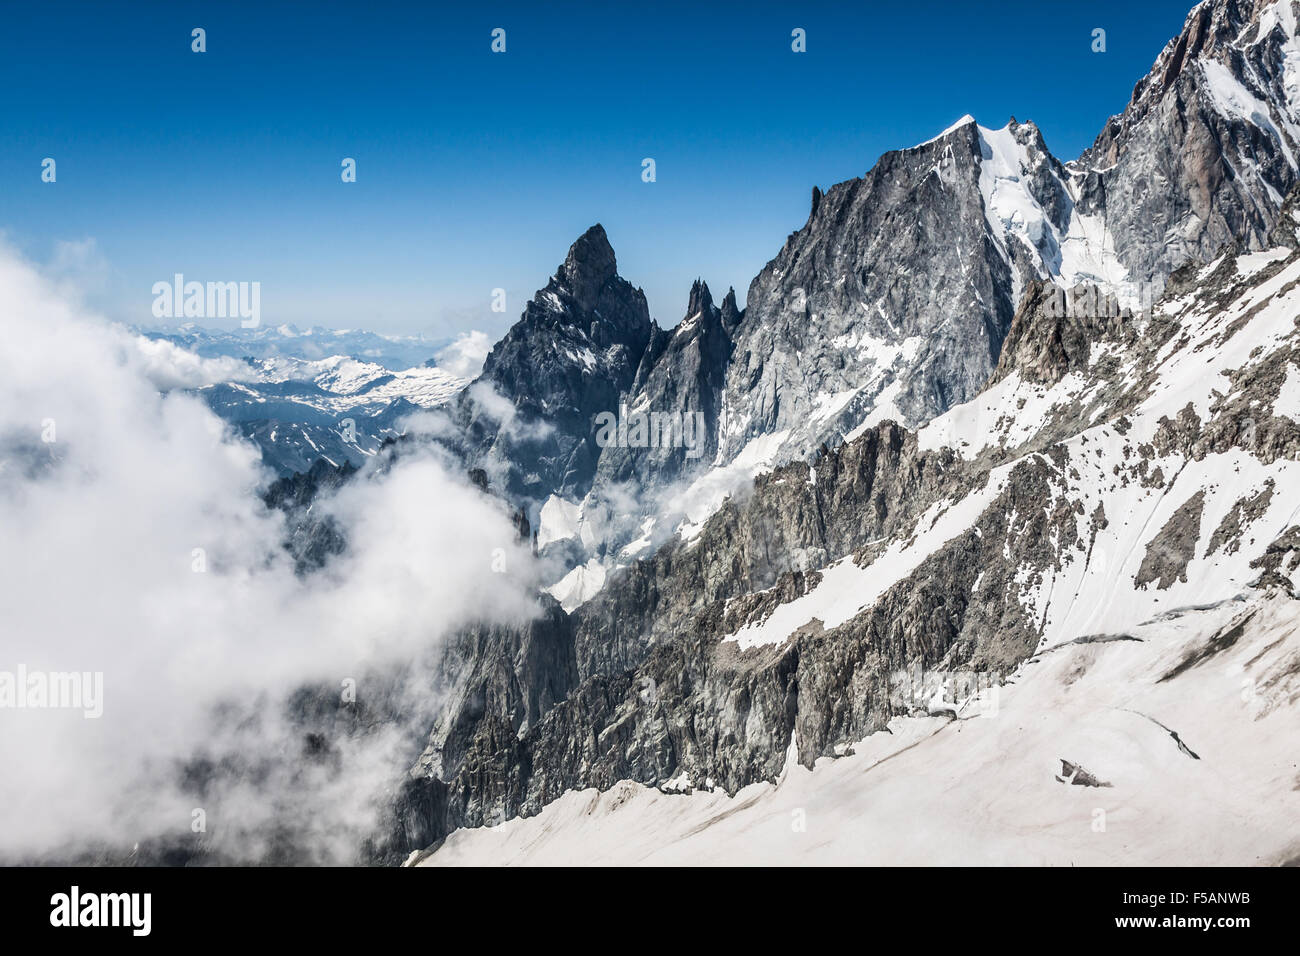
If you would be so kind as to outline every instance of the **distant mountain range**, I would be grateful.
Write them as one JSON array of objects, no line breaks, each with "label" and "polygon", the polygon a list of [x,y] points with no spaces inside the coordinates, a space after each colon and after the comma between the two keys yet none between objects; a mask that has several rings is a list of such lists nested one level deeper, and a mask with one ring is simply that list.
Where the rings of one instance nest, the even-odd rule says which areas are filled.
[{"label": "distant mountain range", "polygon": [[226,330],[186,323],[180,326],[139,330],[150,338],[164,339],[206,358],[227,357],[235,358],[321,360],[342,355],[397,371],[423,365],[454,342],[453,338],[432,339],[421,336],[386,336],[360,330],[339,330],[316,327],[300,330],[291,324]]},{"label": "distant mountain range", "polygon": [[[193,390],[218,414],[261,448],[264,461],[282,476],[306,472],[320,459],[333,466],[361,466],[387,440],[404,432],[401,423],[415,413],[444,405],[470,381],[438,366],[435,356],[456,348],[456,339],[432,340],[416,337],[387,337],[367,332],[318,329],[298,330],[292,326],[225,331],[188,325],[173,329],[141,331],[147,338],[171,342],[204,358],[232,358],[244,362],[248,373],[233,381],[204,385]],[[459,352],[451,357],[461,369],[467,357]]]}]

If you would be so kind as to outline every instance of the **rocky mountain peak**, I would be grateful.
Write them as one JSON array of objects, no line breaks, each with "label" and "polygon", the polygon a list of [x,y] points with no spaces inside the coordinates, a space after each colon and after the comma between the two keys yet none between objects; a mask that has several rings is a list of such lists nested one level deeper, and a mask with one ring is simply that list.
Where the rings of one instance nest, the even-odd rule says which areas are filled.
[{"label": "rocky mountain peak", "polygon": [[[618,276],[613,248],[599,223],[576,240],[555,276],[487,362],[485,376],[524,413],[570,434],[553,449],[513,451],[523,490],[536,501],[555,493],[574,500],[623,482],[647,497],[718,468],[751,473],[848,440],[887,419],[918,426],[977,395],[990,378],[1019,370],[1022,378],[1047,383],[1076,368],[1092,337],[1110,335],[1110,307],[1146,310],[1170,274],[1187,262],[1207,262],[1229,243],[1253,252],[1269,245],[1284,197],[1298,178],[1300,122],[1286,78],[1300,68],[1295,1],[1212,0],[1195,8],[1136,89],[1133,104],[1110,122],[1080,159],[1066,166],[1052,154],[1037,124],[1011,116],[1003,128],[986,128],[967,115],[925,143],[885,153],[865,175],[812,191],[808,217],[750,284],[743,313],[732,290],[718,307],[702,278],[692,284],[683,322],[663,330],[650,322],[641,293]],[[681,446],[598,448],[591,439],[591,415],[624,408],[699,422],[708,439],[688,457]],[[1047,310],[1080,286],[1107,305],[1105,312],[1053,315]],[[510,444],[490,434],[498,452]]]},{"label": "rocky mountain peak", "polygon": [[743,317],[743,310],[738,308],[734,287],[729,287],[721,306],[721,319],[724,327],[730,332],[739,324]]},{"label": "rocky mountain peak", "polygon": [[617,265],[615,253],[601,224],[597,223],[591,227],[573,243],[556,275],[558,282],[571,294],[581,307],[588,309],[594,308],[601,291],[608,282],[617,277]]},{"label": "rocky mountain peak", "polygon": [[1287,195],[1269,238],[1269,245],[1273,246],[1295,248],[1300,247],[1300,183],[1297,183]]},{"label": "rocky mountain peak", "polygon": [[713,310],[714,304],[709,288],[705,282],[698,278],[693,283],[690,291],[686,318],[689,319],[693,316],[697,316]]},{"label": "rocky mountain peak", "polygon": [[553,278],[527,304],[520,318],[491,351],[478,382],[458,399],[457,417],[465,437],[466,462],[484,469],[512,496],[538,502],[554,491],[582,494],[588,488],[600,454],[594,422],[598,413],[617,410],[619,396],[629,389],[654,331],[644,294],[618,275],[615,254],[602,226],[596,223],[574,242]]},{"label": "rocky mountain peak", "polygon": [[1189,11],[1180,34],[1170,40],[1157,58],[1148,74],[1136,83],[1130,103],[1131,108],[1147,100],[1158,101],[1174,88],[1178,79],[1200,60],[1216,60],[1232,68],[1239,68],[1241,54],[1265,40],[1284,41],[1295,36],[1296,11],[1293,0],[1206,0]]},{"label": "rocky mountain peak", "polygon": [[1146,76],[1137,82],[1129,106],[1105,126],[1093,145],[1071,166],[1081,214],[1100,215],[1130,281],[1160,283],[1185,262],[1208,261],[1226,245],[1237,242],[1250,251],[1265,248],[1284,197],[1297,178],[1300,149],[1300,97],[1291,78],[1300,62],[1300,6],[1292,0],[1207,0],[1191,10],[1180,33],[1165,46]]}]

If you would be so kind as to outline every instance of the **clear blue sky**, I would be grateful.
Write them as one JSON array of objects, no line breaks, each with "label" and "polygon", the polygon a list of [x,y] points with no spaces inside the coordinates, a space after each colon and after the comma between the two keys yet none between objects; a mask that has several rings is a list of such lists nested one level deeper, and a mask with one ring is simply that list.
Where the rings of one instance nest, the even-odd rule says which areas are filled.
[{"label": "clear blue sky", "polygon": [[[92,302],[118,320],[150,323],[151,285],[182,271],[188,279],[261,281],[263,321],[446,335],[471,326],[500,334],[553,271],[573,239],[596,220],[606,225],[624,276],[646,290],[653,315],[665,326],[681,320],[692,278],[703,276],[719,298],[729,284],[740,292],[807,216],[810,190],[863,174],[884,151],[926,140],[967,112],[989,127],[1032,118],[1060,158],[1073,159],[1126,100],[1165,42],[1177,33],[1193,1],[721,3],[708,5],[616,2],[445,5],[431,2],[44,2],[4,6],[0,32],[0,225],[10,242],[38,261],[70,258],[58,243],[94,240],[94,254],[71,259],[97,283]],[[57,160],[57,183],[40,182],[40,163],[47,155]],[[508,290],[508,314],[488,310],[494,287]],[[357,159],[358,182],[340,182],[341,158]],[[507,53],[490,53],[492,28],[507,29]],[[191,53],[191,28],[207,29],[207,53]],[[1090,52],[1092,28],[1107,30],[1107,53]],[[806,29],[808,53],[791,53],[790,32]],[[657,183],[641,182],[641,159],[656,159]]]}]

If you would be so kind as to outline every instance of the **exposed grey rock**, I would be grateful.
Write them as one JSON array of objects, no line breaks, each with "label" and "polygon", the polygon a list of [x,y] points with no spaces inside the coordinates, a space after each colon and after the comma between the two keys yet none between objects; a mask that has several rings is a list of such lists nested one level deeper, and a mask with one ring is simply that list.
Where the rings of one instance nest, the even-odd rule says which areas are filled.
[{"label": "exposed grey rock", "polygon": [[1177,580],[1186,581],[1186,568],[1189,561],[1193,558],[1200,535],[1200,527],[1204,501],[1204,491],[1199,491],[1177,509],[1149,544],[1134,583],[1140,588],[1154,582],[1159,590],[1166,590]]},{"label": "exposed grey rock", "polygon": [[1035,280],[1029,284],[1013,319],[991,380],[994,384],[1015,370],[1024,381],[1053,385],[1069,372],[1087,370],[1094,345],[1104,342],[1131,342],[1136,335],[1130,310],[1121,308],[1112,296],[1094,284],[1082,284],[1068,291],[1051,282]]},{"label": "exposed grey rock", "polygon": [[[1136,281],[1158,281],[1186,262],[1209,262],[1226,244],[1239,243],[1251,250],[1264,248],[1278,219],[1282,199],[1296,182],[1298,104],[1291,101],[1281,47],[1290,38],[1274,17],[1262,31],[1255,0],[1212,0],[1194,7],[1180,34],[1165,46],[1148,75],[1137,83],[1125,112],[1111,119],[1093,144],[1070,169],[1078,180],[1081,212],[1101,215],[1114,240],[1115,253]],[[1260,105],[1260,115],[1244,116],[1224,102],[1237,90]]]},{"label": "exposed grey rock", "polygon": [[[1012,316],[1015,279],[990,230],[979,186],[984,144],[978,126],[968,121],[928,144],[886,153],[865,177],[834,185],[817,202],[808,219],[750,285],[727,382],[722,458],[728,461],[757,436],[789,430],[792,455],[834,440],[862,419],[885,388],[898,381],[896,404],[907,423],[921,422],[978,392],[992,369]],[[1042,201],[1055,207],[1059,181],[1047,175]],[[1032,150],[1042,143],[1036,128],[1014,127]],[[916,353],[898,363],[889,354],[911,339]],[[844,408],[830,413],[827,400],[852,392]]]},{"label": "exposed grey rock", "polygon": [[279,509],[286,514],[287,532],[285,547],[294,558],[296,571],[301,574],[322,568],[331,556],[341,554],[346,548],[346,538],[331,516],[311,513],[310,503],[321,493],[336,488],[353,475],[356,470],[349,462],[337,468],[331,466],[323,459],[318,459],[309,470],[275,481],[262,497],[268,506]]},{"label": "exposed grey rock", "polygon": [[1268,238],[1268,246],[1285,246],[1293,249],[1300,245],[1300,183],[1298,183],[1287,193],[1273,229]]},{"label": "exposed grey rock", "polygon": [[[792,465],[760,480],[752,498],[715,515],[691,549],[671,548],[627,570],[573,616],[579,683],[536,724],[514,735],[501,712],[463,711],[439,724],[459,731],[457,772],[414,780],[412,786],[440,795],[431,803],[443,815],[424,824],[435,831],[531,813],[572,787],[607,787],[624,778],[658,785],[685,772],[691,781],[712,781],[729,792],[779,773],[792,734],[804,764],[882,727],[895,712],[893,675],[913,665],[1005,672],[1033,652],[1038,632],[1014,598],[1016,568],[1057,562],[1050,541],[1074,545],[1074,519],[1068,506],[1040,507],[1054,496],[1055,468],[1041,459],[1027,459],[973,531],[950,543],[893,587],[872,608],[832,631],[814,621],[780,645],[742,652],[720,638],[772,604],[730,601],[775,578],[775,600],[799,594],[811,584],[801,569],[779,573],[772,559],[793,549],[766,547],[782,539],[874,561],[872,542],[911,519],[930,502],[973,480],[948,451],[918,452],[914,438],[890,423],[821,458],[817,485],[805,481],[806,465]],[[427,767],[449,742],[445,736],[431,741]]]},{"label": "exposed grey rock", "polygon": [[1271,542],[1260,557],[1252,561],[1251,567],[1262,569],[1261,576],[1253,585],[1260,588],[1279,587],[1286,593],[1294,593],[1290,576],[1300,569],[1300,525],[1293,525]]},{"label": "exposed grey rock", "polygon": [[1266,512],[1273,497],[1275,482],[1270,478],[1261,490],[1251,495],[1239,498],[1231,509],[1224,517],[1211,536],[1206,549],[1206,557],[1213,555],[1221,546],[1228,553],[1234,553],[1240,549],[1243,536],[1251,524],[1258,520]]},{"label": "exposed grey rock", "polygon": [[644,415],[653,426],[649,436],[653,443],[648,447],[617,444],[606,445],[601,454],[596,482],[597,492],[611,485],[631,483],[640,491],[672,483],[695,463],[708,464],[715,459],[718,449],[717,424],[720,412],[720,398],[733,347],[731,336],[741,317],[733,290],[729,290],[720,308],[714,304],[708,285],[698,278],[691,288],[686,315],[674,329],[662,330],[656,325],[625,402],[607,410],[623,416]]},{"label": "exposed grey rock", "polygon": [[[717,602],[782,585],[782,578],[824,564],[899,530],[923,505],[946,493],[957,493],[959,468],[953,452],[920,453],[914,438],[892,423],[885,423],[839,451],[829,451],[811,465],[795,463],[758,478],[751,495],[726,503],[712,518],[699,539],[691,543],[671,542],[651,557],[622,570],[612,584],[578,610],[579,659],[584,674],[620,671],[635,665],[650,647],[689,628],[694,617]],[[809,467],[816,469],[817,483],[808,482]]]},{"label": "exposed grey rock", "polygon": [[1061,758],[1062,772],[1055,778],[1058,782],[1081,786],[1109,788],[1113,784],[1101,780],[1081,766]]},{"label": "exposed grey rock", "polygon": [[552,493],[581,496],[589,488],[600,455],[595,418],[600,412],[617,408],[619,397],[630,388],[653,331],[644,294],[617,275],[616,257],[603,228],[597,223],[575,242],[554,277],[527,305],[522,316],[488,356],[479,380],[457,398],[454,419],[463,433],[461,443],[468,464],[486,469],[508,496],[539,501]]},{"label": "exposed grey rock", "polygon": [[[743,314],[729,297],[718,310],[701,282],[692,289],[686,320],[674,330],[659,329],[622,279],[608,288],[618,302],[599,311],[603,321],[618,315],[605,337],[624,346],[608,357],[584,337],[599,290],[614,279],[614,256],[604,238],[580,240],[564,266],[490,358],[482,379],[510,398],[520,412],[514,430],[484,419],[482,403],[466,394],[460,408],[473,456],[511,473],[505,487],[537,504],[553,493],[583,503],[596,554],[608,556],[639,534],[643,515],[667,512],[675,485],[733,461],[755,439],[777,437],[774,463],[800,459],[885,416],[915,427],[976,394],[994,372],[1025,288],[1085,283],[1144,307],[1180,265],[1207,261],[1227,246],[1260,249],[1285,217],[1283,198],[1295,184],[1300,108],[1290,103],[1283,67],[1284,20],[1265,18],[1246,0],[1215,0],[1199,5],[1135,89],[1132,100],[1079,159],[1065,166],[1052,155],[1035,124],[1013,120],[1002,130],[985,129],[968,118],[927,143],[886,153],[865,176],[813,191],[808,219],[750,284]],[[594,415],[625,410],[677,420],[702,415],[705,437],[695,447],[595,447]],[[1053,345],[1030,335],[1047,366],[1028,374],[1053,374],[1082,357],[1071,353],[1095,336],[1132,334],[1064,321]],[[601,360],[591,369],[577,369],[568,357],[589,347]],[[1255,114],[1239,115],[1244,96],[1265,104]]]},{"label": "exposed grey rock", "polygon": [[[1090,149],[1066,167],[1051,154],[1034,124],[1013,121],[999,132],[965,120],[926,144],[886,153],[864,177],[814,191],[808,220],[751,283],[745,309],[725,347],[708,351],[713,367],[704,373],[701,355],[652,346],[627,401],[630,407],[677,408],[662,381],[708,382],[683,393],[709,416],[708,453],[699,459],[609,452],[600,472],[646,498],[672,481],[733,460],[756,438],[782,436],[776,462],[805,457],[823,444],[836,444],[874,413],[917,426],[977,393],[994,369],[1024,289],[1034,283],[1100,284],[1099,292],[1147,307],[1179,265],[1206,262],[1226,247],[1263,248],[1286,217],[1282,201],[1295,183],[1300,104],[1291,104],[1283,69],[1284,20],[1262,20],[1250,2],[1216,0],[1199,6],[1140,83],[1125,113],[1111,120]],[[1096,334],[1124,334],[1065,322],[1044,361],[1058,363]],[[998,208],[998,190],[1017,190],[1039,218],[1026,224]],[[1238,95],[1264,103],[1263,112],[1245,116],[1232,104]],[[720,401],[713,397],[718,374],[726,374]],[[590,504],[617,512],[598,496]]]},{"label": "exposed grey rock", "polygon": [[438,678],[430,693],[446,703],[431,733],[428,746],[417,764],[421,772],[452,778],[464,763],[471,737],[464,732],[470,727],[483,734],[489,727],[513,737],[537,723],[546,712],[566,697],[578,680],[571,619],[549,598],[544,596],[542,612],[537,618],[515,626],[473,626],[457,635],[443,656]]},{"label": "exposed grey rock", "polygon": [[[655,786],[716,786],[728,791],[780,774],[790,743],[805,766],[883,727],[893,715],[936,710],[896,694],[896,674],[912,670],[1003,675],[1038,652],[1042,625],[1019,596],[1048,586],[1069,563],[1093,561],[1097,533],[1129,515],[1084,508],[1075,489],[1091,459],[1103,454],[1086,435],[1099,427],[1124,438],[1133,426],[1127,416],[1160,390],[1163,364],[1192,348],[1179,314],[1215,314],[1288,267],[1290,257],[1243,275],[1233,262],[1188,271],[1173,284],[1178,305],[1138,319],[1110,309],[1061,310],[1050,305],[1051,287],[1030,282],[992,381],[996,385],[1014,374],[1031,389],[1053,386],[1074,373],[1087,397],[1046,410],[1027,437],[963,459],[946,447],[924,452],[913,434],[889,422],[810,461],[778,467],[716,513],[693,543],[675,542],[612,576],[604,591],[573,613],[577,684],[529,730],[506,740],[486,726],[465,726],[474,760],[454,776],[412,783],[450,794],[445,815],[425,824],[436,831],[533,813],[566,789],[610,786],[624,778]],[[917,536],[916,519],[938,500],[958,502],[982,487],[992,468],[1015,458],[1004,485],[966,530],[942,545],[862,611],[836,628],[813,616],[782,640],[745,650],[726,638],[819,586],[825,567],[843,555],[866,567],[884,555],[884,542]],[[1152,464],[1158,456],[1166,468],[1211,454],[1248,449],[1259,456],[1300,456],[1299,448],[1230,426],[1240,403],[1262,420],[1283,375],[1273,358],[1291,354],[1283,343],[1236,372],[1203,417],[1191,404],[1159,421],[1152,445],[1128,444],[1104,473],[1116,488],[1135,482],[1158,497],[1177,477]],[[1198,553],[1205,491],[1186,499],[1149,544],[1136,584],[1169,588]],[[1293,541],[1279,541],[1263,571],[1300,563]],[[1235,317],[1196,348],[1239,334]],[[1078,638],[1078,644],[1133,640],[1124,634]],[[1239,506],[1243,522],[1260,507],[1255,495]],[[938,710],[961,715],[946,699]],[[1189,757],[1196,754],[1165,728]]]}]

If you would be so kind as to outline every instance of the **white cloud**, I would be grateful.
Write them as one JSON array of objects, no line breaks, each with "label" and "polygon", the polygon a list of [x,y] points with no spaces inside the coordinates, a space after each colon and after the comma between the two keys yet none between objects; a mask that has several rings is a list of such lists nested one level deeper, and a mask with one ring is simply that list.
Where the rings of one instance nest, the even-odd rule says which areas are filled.
[{"label": "white cloud", "polygon": [[[406,455],[389,471],[362,474],[315,507],[336,515],[351,548],[322,572],[300,578],[282,548],[284,520],[261,503],[257,493],[269,479],[254,447],[236,438],[197,398],[159,388],[226,375],[176,348],[145,348],[133,335],[81,312],[57,286],[7,250],[0,250],[0,670],[103,671],[103,717],[93,721],[65,711],[0,709],[0,856],[111,842],[128,845],[158,833],[189,834],[193,798],[175,789],[175,765],[199,753],[235,753],[273,769],[257,784],[226,782],[208,795],[209,841],[245,840],[254,854],[262,820],[284,801],[321,838],[321,853],[342,852],[373,819],[378,799],[411,755],[393,733],[378,730],[344,744],[332,769],[301,767],[283,758],[302,746],[284,720],[284,698],[302,685],[358,679],[360,699],[373,692],[364,675],[426,657],[453,628],[479,615],[517,621],[535,612],[534,582],[491,572],[494,548],[508,552],[510,569],[530,569],[505,513],[433,452]],[[238,723],[214,721],[221,707],[249,718]],[[207,572],[191,570],[197,548],[204,549]],[[428,682],[417,681],[419,704],[428,707]]]},{"label": "white cloud", "polygon": [[492,347],[492,342],[488,335],[480,331],[465,332],[435,356],[438,366],[451,374],[461,378],[474,378],[481,372],[484,362]]},{"label": "white cloud", "polygon": [[225,382],[244,382],[260,380],[262,376],[245,361],[231,357],[204,358],[165,339],[153,339],[136,334],[134,343],[143,360],[142,373],[160,390],[194,388]]},{"label": "white cloud", "polygon": [[497,424],[502,432],[514,434],[517,412],[515,405],[509,398],[497,392],[489,381],[478,381],[469,386],[467,392],[477,408],[479,414],[488,420]]}]

